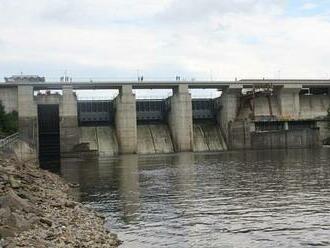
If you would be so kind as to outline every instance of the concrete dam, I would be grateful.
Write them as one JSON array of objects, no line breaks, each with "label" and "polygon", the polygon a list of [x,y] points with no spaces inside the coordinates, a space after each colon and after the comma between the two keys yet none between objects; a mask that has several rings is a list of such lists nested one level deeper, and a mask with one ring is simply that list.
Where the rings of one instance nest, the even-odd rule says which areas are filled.
[{"label": "concrete dam", "polygon": [[[250,80],[210,82],[187,81],[156,82],[35,82],[24,81],[0,83],[0,100],[7,112],[18,111],[20,141],[19,152],[22,156],[43,158],[89,154],[104,156],[114,156],[118,154],[154,154],[193,151],[198,152],[243,149],[311,148],[320,146],[330,138],[329,110],[330,106],[330,80]],[[78,100],[75,91],[85,89],[119,89],[119,95],[114,100]],[[166,99],[151,100],[147,99],[136,99],[133,89],[172,89],[172,95]],[[216,89],[221,92],[221,97],[210,99],[195,99],[191,97],[190,89]],[[48,90],[47,94],[41,94],[40,90]],[[50,89],[60,91],[56,93],[50,93]]]},{"label": "concrete dam", "polygon": [[[119,154],[120,150],[116,135],[116,129],[114,124],[115,112],[113,101],[78,101],[78,120],[80,144],[85,144],[89,147],[88,150],[97,152],[99,155],[112,156]],[[136,153],[141,154],[153,154],[172,153],[176,151],[171,132],[168,122],[169,100],[136,100],[136,115],[137,123],[136,127],[137,141]],[[212,99],[192,99],[193,126],[192,133],[194,140],[192,147],[192,151],[219,151],[227,149],[220,127],[216,123],[216,116]]]}]

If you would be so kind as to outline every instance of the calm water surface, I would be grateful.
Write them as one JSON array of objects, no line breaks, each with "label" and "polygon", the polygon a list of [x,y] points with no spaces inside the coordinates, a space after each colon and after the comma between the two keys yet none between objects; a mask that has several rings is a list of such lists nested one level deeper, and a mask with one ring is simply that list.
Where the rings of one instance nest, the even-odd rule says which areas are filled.
[{"label": "calm water surface", "polygon": [[69,181],[80,184],[80,200],[84,203],[104,212],[109,217],[107,224],[124,242],[123,247],[253,247],[304,247],[319,246],[330,247],[330,149],[325,148],[321,150],[297,150],[232,152],[213,154],[196,154],[190,153],[156,156],[124,156],[113,159],[85,160],[65,159],[62,163],[62,175]]}]

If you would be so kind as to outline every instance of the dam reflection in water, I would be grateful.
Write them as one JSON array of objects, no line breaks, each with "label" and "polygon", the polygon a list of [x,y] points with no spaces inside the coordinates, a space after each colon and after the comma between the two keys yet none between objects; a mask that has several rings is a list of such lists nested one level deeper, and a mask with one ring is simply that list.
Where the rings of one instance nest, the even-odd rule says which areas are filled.
[{"label": "dam reflection in water", "polygon": [[83,160],[69,159],[62,160],[62,174],[68,181],[80,184],[80,200],[84,203],[104,212],[108,217],[108,225],[124,242],[123,247],[293,247],[330,246],[330,213],[328,209],[330,202],[330,149],[320,150],[295,150],[231,152],[207,154],[199,154],[187,153],[157,156],[123,156],[116,158]]}]

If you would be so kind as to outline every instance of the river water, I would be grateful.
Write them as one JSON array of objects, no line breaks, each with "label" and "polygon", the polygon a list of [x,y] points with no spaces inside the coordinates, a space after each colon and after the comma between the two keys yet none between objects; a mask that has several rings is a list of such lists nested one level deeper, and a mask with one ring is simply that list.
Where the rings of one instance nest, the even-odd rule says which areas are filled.
[{"label": "river water", "polygon": [[207,154],[196,154],[190,153],[150,156],[124,156],[115,158],[91,159],[87,160],[67,159],[62,161],[62,174],[68,181],[80,184],[79,195],[81,202],[101,211],[109,217],[106,225],[124,241],[122,246],[131,248],[144,247],[291,247],[330,246],[330,148],[317,150],[291,150],[230,152]]}]

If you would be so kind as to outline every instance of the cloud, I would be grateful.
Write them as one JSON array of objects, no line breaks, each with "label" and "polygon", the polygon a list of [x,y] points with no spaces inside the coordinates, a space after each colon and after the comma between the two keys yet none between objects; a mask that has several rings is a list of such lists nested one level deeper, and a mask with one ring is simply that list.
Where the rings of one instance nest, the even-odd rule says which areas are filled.
[{"label": "cloud", "polygon": [[179,23],[177,22],[197,22],[203,20],[207,20],[215,16],[221,16],[229,14],[242,13],[244,14],[249,13],[253,13],[267,11],[270,13],[277,13],[280,11],[280,7],[284,4],[284,0],[235,0],[229,1],[219,0],[195,0],[193,3],[189,0],[173,0],[169,5],[159,16],[163,21]]},{"label": "cloud", "polygon": [[314,9],[318,7],[318,4],[309,2],[305,3],[304,3],[301,8],[304,10],[309,10]]},{"label": "cloud", "polygon": [[187,78],[208,79],[212,73],[213,78],[230,79],[248,77],[273,77],[277,71],[281,70],[282,77],[324,77],[330,67],[328,43],[330,39],[330,22],[320,14],[298,17],[286,12],[285,1],[277,0],[195,0],[193,4],[187,0],[128,0],[124,1],[88,0],[32,0],[28,2],[21,0],[0,1],[0,42],[0,75],[7,75],[12,72],[22,71],[27,73],[53,75],[58,76],[66,68],[77,76],[109,76],[136,77],[136,69],[143,70],[145,77],[170,78],[181,75]]}]

